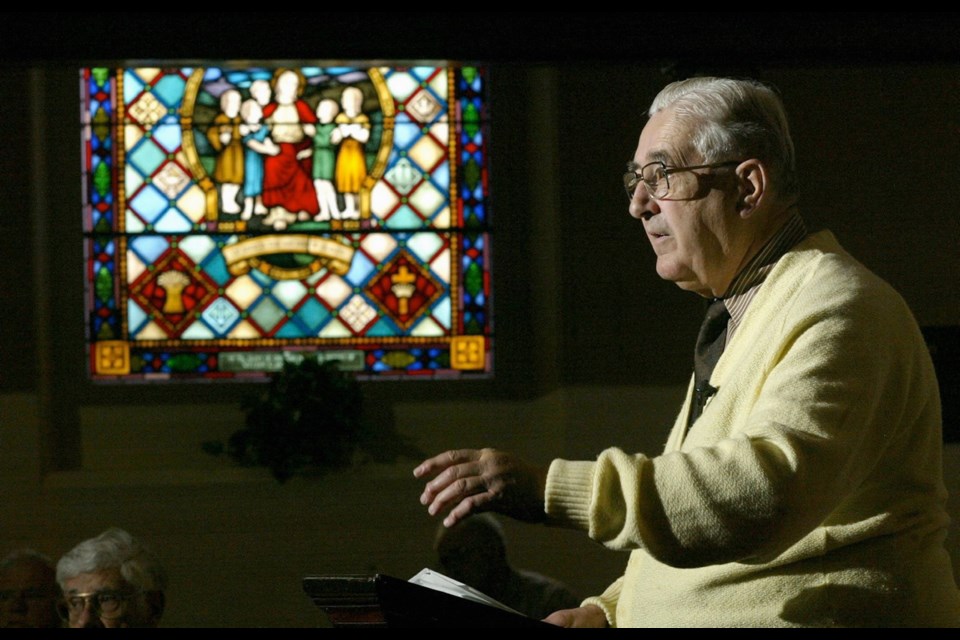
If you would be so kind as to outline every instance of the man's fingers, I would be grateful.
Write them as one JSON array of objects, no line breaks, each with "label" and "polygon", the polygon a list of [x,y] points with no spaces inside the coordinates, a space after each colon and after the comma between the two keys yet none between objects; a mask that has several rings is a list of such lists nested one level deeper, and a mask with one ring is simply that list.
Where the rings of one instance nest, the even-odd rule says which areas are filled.
[{"label": "man's fingers", "polygon": [[489,492],[485,492],[470,496],[464,499],[454,508],[450,511],[443,521],[444,526],[448,528],[453,526],[458,522],[473,513],[483,511],[483,505],[491,501],[491,496]]},{"label": "man's fingers", "polygon": [[538,521],[543,519],[543,481],[539,469],[523,463],[511,454],[493,449],[454,449],[425,460],[412,471],[415,477],[427,480],[419,502],[427,508],[429,514],[434,516],[447,511],[444,523],[448,527],[475,511],[493,510],[528,521]]},{"label": "man's fingers", "polygon": [[[432,502],[436,499],[437,495],[443,492],[456,483],[464,479],[479,475],[479,465],[475,463],[469,463],[455,464],[447,467],[438,473],[433,479],[426,483],[425,487],[420,499],[422,505],[426,505]],[[469,487],[462,485],[458,491],[463,491]]]},{"label": "man's fingers", "polygon": [[454,479],[447,483],[428,500],[428,511],[429,515],[435,515],[451,506],[486,490],[485,484],[481,478],[470,475]]},{"label": "man's fingers", "polygon": [[566,628],[571,626],[571,615],[568,610],[560,610],[552,613],[542,620],[544,622]]},{"label": "man's fingers", "polygon": [[413,473],[416,478],[421,478],[431,475],[435,475],[451,466],[478,459],[480,455],[480,451],[469,449],[459,449],[457,450],[450,450],[435,456],[424,461],[413,470]]}]

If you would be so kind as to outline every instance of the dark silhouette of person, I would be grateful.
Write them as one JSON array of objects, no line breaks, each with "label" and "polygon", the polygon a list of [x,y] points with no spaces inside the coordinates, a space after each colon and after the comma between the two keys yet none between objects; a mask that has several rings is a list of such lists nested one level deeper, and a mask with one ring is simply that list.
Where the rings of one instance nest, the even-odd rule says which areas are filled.
[{"label": "dark silhouette of person", "polygon": [[444,574],[477,590],[519,612],[536,619],[542,619],[554,611],[579,606],[581,601],[568,586],[560,581],[536,572],[513,567],[508,559],[506,540],[502,526],[491,513],[481,513],[462,520],[452,527],[439,526],[434,547]]}]

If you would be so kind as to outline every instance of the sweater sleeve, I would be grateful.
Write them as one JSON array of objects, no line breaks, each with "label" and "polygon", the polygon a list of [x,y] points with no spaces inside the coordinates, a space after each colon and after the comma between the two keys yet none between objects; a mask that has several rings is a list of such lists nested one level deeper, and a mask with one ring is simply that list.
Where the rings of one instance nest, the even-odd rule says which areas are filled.
[{"label": "sweater sleeve", "polygon": [[617,627],[616,611],[620,596],[623,580],[623,575],[614,582],[600,595],[587,598],[581,604],[580,606],[595,605],[601,608],[606,616],[607,622],[610,627]]},{"label": "sweater sleeve", "polygon": [[[547,516],[567,525],[587,530],[591,538],[613,549],[644,549],[660,562],[677,567],[695,567],[728,562],[766,562],[802,539],[830,517],[847,527],[836,534],[853,540],[869,526],[871,536],[884,529],[876,520],[890,518],[889,533],[896,530],[895,518],[870,504],[870,477],[878,477],[887,450],[904,452],[890,457],[888,474],[901,473],[911,462],[906,452],[933,451],[928,440],[937,436],[932,405],[936,400],[922,339],[901,299],[884,289],[855,290],[856,281],[845,289],[821,290],[813,276],[804,291],[791,299],[791,305],[757,310],[768,346],[759,349],[745,327],[728,346],[726,379],[720,382],[720,389],[681,447],[653,458],[612,448],[601,453],[595,462],[554,461],[548,474],[546,497]],[[828,544],[811,535],[808,544]]]}]

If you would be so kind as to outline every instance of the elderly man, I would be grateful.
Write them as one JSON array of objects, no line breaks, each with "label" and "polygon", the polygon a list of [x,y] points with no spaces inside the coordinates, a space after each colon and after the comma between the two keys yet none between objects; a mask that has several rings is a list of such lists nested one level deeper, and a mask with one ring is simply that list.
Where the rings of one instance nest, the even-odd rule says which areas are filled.
[{"label": "elderly man", "polygon": [[50,559],[35,550],[26,548],[13,551],[0,561],[0,628],[57,628],[61,626],[56,606],[59,594],[59,590],[55,577],[55,572]]},{"label": "elderly man", "polygon": [[70,628],[146,628],[159,626],[165,604],[166,573],[157,559],[146,546],[121,528],[110,528],[98,536],[81,542],[58,561],[56,575],[63,594],[60,613]]},{"label": "elderly man", "polygon": [[593,461],[555,460],[545,469],[493,449],[449,451],[421,463],[413,474],[427,481],[420,501],[449,527],[473,511],[496,510],[520,519],[578,528],[609,548],[633,550],[624,573],[604,593],[546,618],[561,626],[953,626],[960,624],[960,600],[944,542],[949,521],[942,475],[940,399],[933,366],[919,328],[905,302],[892,288],[848,255],[828,230],[808,235],[798,211],[793,146],[781,101],[774,91],[758,82],[717,78],[694,78],[669,85],[655,98],[625,180],[632,216],[640,221],[657,257],[657,275],[711,301],[695,352],[694,374],[663,453],[657,456],[607,449]]}]

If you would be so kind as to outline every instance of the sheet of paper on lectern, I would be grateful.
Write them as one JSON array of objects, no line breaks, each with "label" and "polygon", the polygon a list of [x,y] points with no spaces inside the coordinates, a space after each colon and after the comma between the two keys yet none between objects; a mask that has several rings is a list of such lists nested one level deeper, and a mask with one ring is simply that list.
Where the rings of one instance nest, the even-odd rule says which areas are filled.
[{"label": "sheet of paper on lectern", "polygon": [[502,609],[519,615],[523,614],[471,587],[433,570],[424,568],[409,580],[409,582],[459,597]]}]

